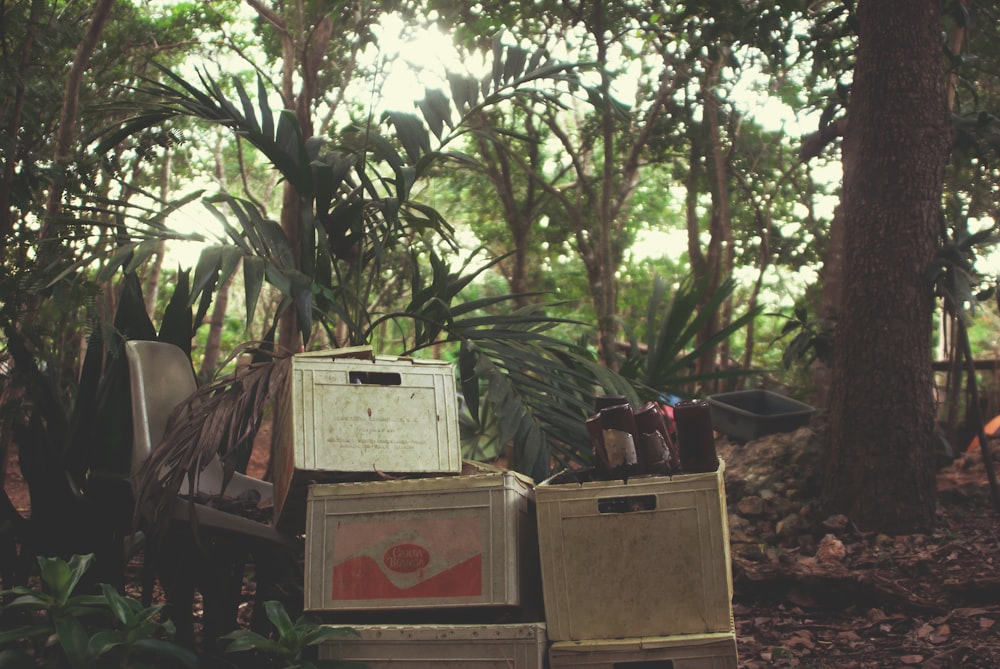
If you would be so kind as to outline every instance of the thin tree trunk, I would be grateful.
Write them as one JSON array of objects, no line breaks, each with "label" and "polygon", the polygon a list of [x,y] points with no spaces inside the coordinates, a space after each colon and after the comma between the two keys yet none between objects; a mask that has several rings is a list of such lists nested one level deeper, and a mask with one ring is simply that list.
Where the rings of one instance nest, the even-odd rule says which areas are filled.
[{"label": "thin tree trunk", "polygon": [[78,113],[79,98],[84,76],[91,58],[109,18],[115,0],[97,0],[85,34],[77,49],[71,68],[67,76],[61,113],[55,141],[55,147],[53,159],[57,174],[56,181],[50,189],[46,211],[46,218],[50,220],[60,214],[64,186],[62,177],[58,176],[58,171],[66,168],[72,155],[72,148],[76,138],[76,125]]},{"label": "thin tree trunk", "polygon": [[[614,121],[610,104],[606,104],[602,112],[601,125],[603,156],[598,221],[600,229],[597,239],[598,264],[602,276],[595,302],[599,336],[599,350],[604,363],[612,369],[618,369],[616,345],[617,329],[617,259],[613,251],[612,239],[615,220],[612,203],[616,164]],[[595,5],[594,35],[597,39],[598,61],[600,65],[602,97],[606,102],[610,101],[610,75],[605,66],[608,61],[608,44],[605,34],[604,4],[598,1]]]},{"label": "thin tree trunk", "polygon": [[[154,316],[158,298],[158,294],[166,245],[163,239],[157,243],[155,252],[150,262],[148,274],[146,279],[145,296],[146,309],[151,318]],[[166,202],[170,194],[170,180],[172,169],[171,152],[168,146],[163,159],[160,175],[160,198],[162,202]]]},{"label": "thin tree trunk", "polygon": [[[725,257],[732,234],[726,159],[722,146],[720,104],[714,90],[720,76],[723,59],[722,54],[713,49],[713,56],[703,80],[702,88],[705,132],[707,143],[708,175],[712,198],[712,211],[710,217],[710,239],[702,270],[709,283],[708,295],[714,294],[721,284],[723,274],[728,264]],[[696,363],[696,373],[709,374],[715,371],[718,362],[718,347],[709,347]],[[705,342],[720,329],[722,313],[712,313],[698,335],[698,344]],[[703,390],[709,392],[714,389],[709,382]]]},{"label": "thin tree trunk", "polygon": [[[822,322],[837,323],[843,291],[844,253],[845,237],[843,215],[839,204],[835,209],[830,225],[827,248],[821,272],[822,282],[822,292],[819,315]],[[829,406],[832,377],[831,363],[817,360],[812,369],[813,394],[812,401],[817,407],[825,407]],[[845,173],[848,168],[847,161],[851,158],[845,154],[843,160]]]},{"label": "thin tree trunk", "polygon": [[209,328],[204,349],[200,377],[203,382],[212,378],[216,372],[221,356],[221,341],[225,323],[230,291],[235,274],[230,274],[216,291],[212,314],[209,323]]}]

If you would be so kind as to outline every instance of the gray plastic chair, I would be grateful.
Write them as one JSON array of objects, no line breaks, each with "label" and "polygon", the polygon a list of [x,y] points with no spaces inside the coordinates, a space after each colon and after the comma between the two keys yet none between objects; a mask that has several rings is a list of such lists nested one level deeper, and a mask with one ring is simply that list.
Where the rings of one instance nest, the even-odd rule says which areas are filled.
[{"label": "gray plastic chair", "polygon": [[[138,472],[164,434],[168,418],[175,407],[195,392],[197,385],[188,356],[178,347],[169,343],[137,340],[126,342],[126,355],[129,365],[133,426],[133,442],[130,471],[130,483],[137,498]],[[258,521],[195,502],[193,509],[199,528],[214,528],[280,543],[289,543],[289,538],[271,526]],[[197,483],[199,493],[237,497],[249,490],[257,490],[261,500],[273,499],[273,484],[236,472],[223,492],[223,470],[220,460],[216,456],[201,473]],[[192,510],[187,500],[178,500],[173,509],[173,515],[177,520],[188,521]],[[185,480],[179,493],[189,495],[189,483]]]}]

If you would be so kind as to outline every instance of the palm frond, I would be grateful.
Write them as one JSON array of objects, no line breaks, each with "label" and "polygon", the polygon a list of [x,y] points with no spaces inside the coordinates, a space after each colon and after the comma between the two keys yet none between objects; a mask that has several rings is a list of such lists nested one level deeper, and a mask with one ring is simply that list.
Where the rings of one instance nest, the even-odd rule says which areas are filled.
[{"label": "palm frond", "polygon": [[[239,347],[229,358],[233,359],[245,353],[255,358],[250,364],[200,387],[194,394],[176,407],[169,418],[164,436],[141,469],[139,475],[136,511],[149,517],[156,531],[164,530],[182,488],[197,490],[201,473],[216,457],[220,460],[224,474],[224,486],[231,480],[241,453],[251,447],[267,409],[280,394],[290,369],[291,356],[275,354],[253,342]],[[194,504],[193,496],[188,502]]]}]

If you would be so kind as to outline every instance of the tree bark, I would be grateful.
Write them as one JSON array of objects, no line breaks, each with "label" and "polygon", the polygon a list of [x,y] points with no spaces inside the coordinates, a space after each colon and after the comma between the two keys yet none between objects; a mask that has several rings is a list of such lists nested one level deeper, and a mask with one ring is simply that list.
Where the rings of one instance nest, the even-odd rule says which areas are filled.
[{"label": "tree bark", "polygon": [[[707,295],[715,294],[722,282],[723,275],[730,275],[732,268],[732,234],[727,170],[728,160],[722,146],[720,102],[715,92],[721,72],[726,49],[712,47],[707,70],[702,81],[703,118],[706,146],[707,176],[712,199],[712,208],[709,227],[710,239],[700,277],[707,277],[709,284]],[[712,374],[720,363],[725,364],[727,360],[719,360],[719,346],[712,346],[707,348],[696,362],[696,374]],[[698,335],[697,340],[699,344],[706,342],[723,326],[724,314],[716,312],[711,314]],[[717,390],[712,382],[706,382],[701,393],[707,394]]]},{"label": "tree bark", "polygon": [[936,0],[916,0],[903,4],[862,0],[858,11],[860,38],[844,148],[844,183],[840,213],[843,217],[845,266],[834,357],[825,486],[831,504],[865,529],[894,533],[914,531],[929,526],[935,509],[934,445],[935,412],[932,395],[931,330],[934,299],[926,274],[939,238],[942,185],[951,139],[941,47],[941,3]]},{"label": "tree bark", "polygon": [[219,287],[216,292],[212,314],[209,323],[209,328],[204,349],[200,374],[200,378],[202,382],[208,381],[216,374],[221,356],[221,350],[222,332],[225,326],[226,312],[228,308],[229,296],[235,274],[231,274]]},{"label": "tree bark", "polygon": [[[150,260],[147,277],[145,283],[145,299],[147,312],[153,319],[155,314],[166,246],[164,239],[157,243],[155,252]],[[165,151],[161,168],[159,189],[161,201],[165,203],[170,197],[170,179],[172,171],[172,153],[169,147]]]},{"label": "tree bark", "polygon": [[[97,0],[91,19],[83,38],[77,48],[73,63],[67,76],[62,109],[56,137],[54,156],[54,164],[57,170],[65,168],[70,159],[72,146],[76,136],[76,125],[80,91],[85,73],[91,58],[110,16],[114,0]],[[62,181],[58,180],[50,190],[47,205],[47,218],[51,219],[60,213],[63,190]]]}]

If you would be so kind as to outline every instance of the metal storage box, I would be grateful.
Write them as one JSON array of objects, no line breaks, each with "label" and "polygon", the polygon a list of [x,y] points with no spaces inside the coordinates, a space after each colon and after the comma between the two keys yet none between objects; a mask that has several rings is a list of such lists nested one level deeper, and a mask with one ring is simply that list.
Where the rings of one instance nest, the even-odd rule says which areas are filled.
[{"label": "metal storage box", "polygon": [[332,472],[458,474],[462,466],[457,399],[453,365],[444,361],[372,356],[370,346],[298,354],[294,356],[274,422],[279,444],[274,454],[275,516],[279,523],[301,531],[306,483],[315,471]]},{"label": "metal storage box", "polygon": [[770,391],[759,389],[753,390],[728,392],[711,395],[706,400],[710,406],[711,416],[714,429],[735,439],[743,441],[751,440],[768,434],[792,431],[807,423],[815,412],[814,408],[809,405]]},{"label": "metal storage box", "polygon": [[404,667],[423,669],[442,667],[454,669],[543,669],[547,644],[544,623],[472,625],[351,625],[360,637],[340,639],[325,643],[319,647],[319,659],[361,662],[373,669]]},{"label": "metal storage box", "polygon": [[540,557],[548,637],[554,641],[667,636],[731,631],[732,623],[732,584],[725,493],[723,478],[724,464],[720,461],[718,471],[669,477],[638,477],[627,480],[553,484],[551,479],[536,487]]},{"label": "metal storage box", "polygon": [[570,668],[575,669],[619,669],[630,667],[645,669],[737,669],[738,661],[735,633],[720,633],[715,634],[604,640],[594,641],[566,641],[554,643],[549,650],[550,669]]},{"label": "metal storage box", "polygon": [[533,481],[512,471],[468,476],[317,485],[311,486],[307,504],[305,609],[317,611],[390,611],[468,607],[540,607],[537,536],[534,514]]}]

